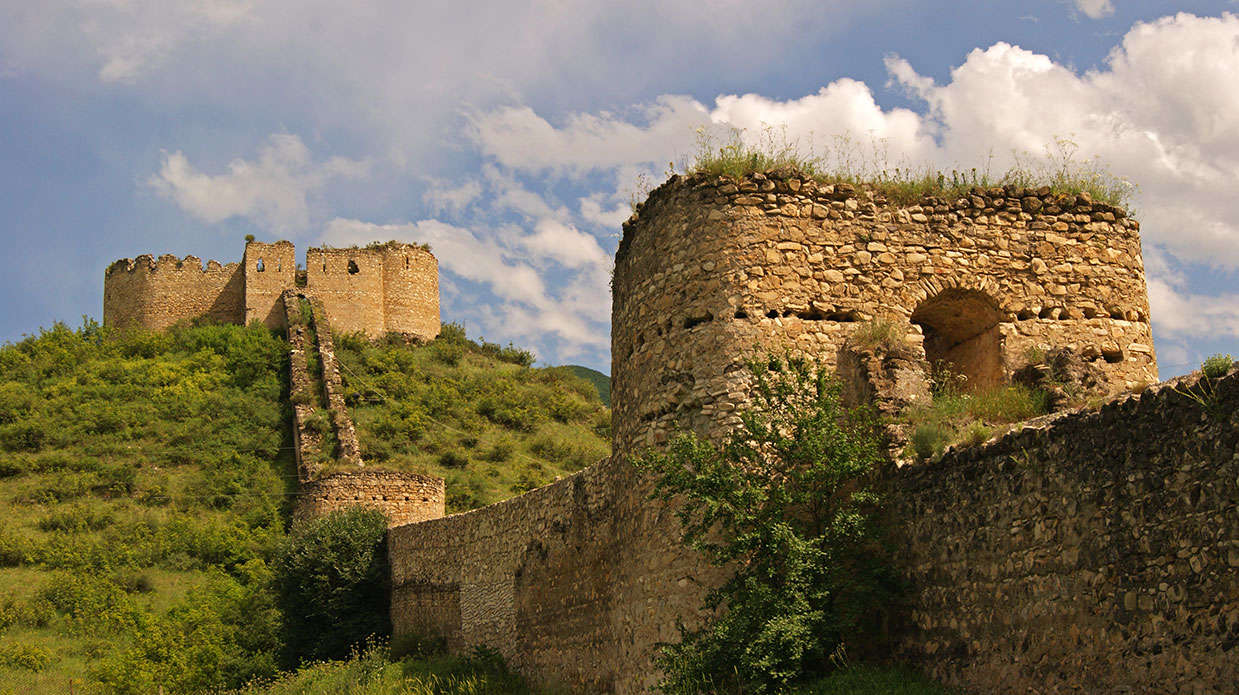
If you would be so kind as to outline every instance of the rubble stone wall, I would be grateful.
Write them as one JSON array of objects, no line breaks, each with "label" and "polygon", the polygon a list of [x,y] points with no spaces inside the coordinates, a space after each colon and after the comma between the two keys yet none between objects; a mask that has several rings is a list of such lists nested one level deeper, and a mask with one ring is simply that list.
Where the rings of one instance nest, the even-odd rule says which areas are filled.
[{"label": "rubble stone wall", "polygon": [[181,259],[171,255],[160,256],[158,260],[149,255],[141,255],[134,259],[120,259],[106,268],[104,282],[103,321],[106,326],[164,329],[180,321],[205,316],[222,322],[241,323],[245,313],[244,279],[240,264],[231,263],[224,265],[212,260],[203,265],[199,258],[191,255]]},{"label": "rubble stone wall", "polygon": [[906,533],[900,563],[912,587],[910,623],[900,654],[940,681],[977,693],[1041,692],[1226,693],[1239,681],[1239,513],[1239,372],[1204,386],[1188,377],[1110,402],[1094,412],[1076,412],[1011,433],[991,444],[955,452],[932,464],[903,467],[893,481],[892,498]]},{"label": "rubble stone wall", "polygon": [[287,241],[268,243],[251,241],[246,244],[243,260],[245,271],[245,325],[257,320],[270,328],[278,330],[286,326],[281,298],[285,290],[294,287],[296,267],[294,244]]},{"label": "rubble stone wall", "polygon": [[911,206],[892,203],[873,190],[755,174],[740,180],[707,176],[675,177],[653,192],[624,227],[613,282],[614,451],[659,444],[676,423],[713,436],[734,425],[731,414],[745,399],[742,357],[757,346],[792,349],[833,363],[840,345],[861,322],[878,317],[908,323],[914,348],[923,351],[922,342],[962,346],[951,355],[981,383],[1003,377],[1022,366],[1031,347],[1069,347],[1102,366],[1116,392],[1157,378],[1137,223],[1120,209],[1080,196],[1051,194],[1048,189],[977,189],[955,201],[928,197]]},{"label": "rubble stone wall", "polygon": [[302,483],[293,515],[294,523],[321,517],[331,512],[351,507],[377,508],[387,514],[389,527],[400,526],[440,518],[445,514],[445,491],[443,478],[412,473],[386,471],[356,470],[325,475]]}]

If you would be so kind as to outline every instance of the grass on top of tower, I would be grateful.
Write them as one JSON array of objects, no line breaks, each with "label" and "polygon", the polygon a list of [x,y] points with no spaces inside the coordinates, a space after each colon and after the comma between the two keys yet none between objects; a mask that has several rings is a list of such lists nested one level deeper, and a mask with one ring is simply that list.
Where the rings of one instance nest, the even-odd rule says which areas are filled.
[{"label": "grass on top of tower", "polygon": [[955,198],[967,196],[974,187],[987,188],[1010,186],[1021,188],[1049,187],[1052,193],[1076,195],[1087,192],[1095,201],[1126,208],[1137,187],[1131,182],[1112,173],[1097,159],[1077,159],[1078,144],[1066,137],[1055,137],[1041,156],[1026,152],[1013,152],[1015,164],[1001,175],[992,174],[988,163],[983,169],[941,169],[932,165],[894,162],[886,141],[873,139],[867,148],[849,135],[838,135],[824,152],[819,153],[812,140],[803,144],[799,138],[789,138],[785,130],[766,126],[756,139],[744,137],[744,130],[732,128],[724,137],[704,128],[698,129],[695,151],[680,163],[679,170],[687,174],[703,174],[741,178],[754,173],[774,171],[787,171],[825,183],[844,183],[871,188],[897,204],[913,204],[928,196]]}]

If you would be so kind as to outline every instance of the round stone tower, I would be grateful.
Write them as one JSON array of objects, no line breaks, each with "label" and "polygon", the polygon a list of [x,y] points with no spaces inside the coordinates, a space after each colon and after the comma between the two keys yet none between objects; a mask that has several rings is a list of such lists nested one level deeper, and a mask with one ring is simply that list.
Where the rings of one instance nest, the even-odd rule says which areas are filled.
[{"label": "round stone tower", "polygon": [[893,203],[876,191],[770,172],[736,179],[699,175],[675,176],[657,189],[625,225],[614,272],[612,328],[614,448],[617,453],[660,443],[678,425],[711,437],[730,427],[736,407],[745,401],[744,358],[758,348],[789,349],[833,364],[841,344],[861,323],[878,317],[908,323],[910,342],[932,363],[944,363],[976,387],[1001,383],[1026,362],[1033,348],[1070,348],[1103,369],[1115,391],[1157,378],[1137,222],[1119,208],[1093,201],[1088,195],[1055,194],[1048,189],[976,188],[960,198],[927,197],[910,206]]}]

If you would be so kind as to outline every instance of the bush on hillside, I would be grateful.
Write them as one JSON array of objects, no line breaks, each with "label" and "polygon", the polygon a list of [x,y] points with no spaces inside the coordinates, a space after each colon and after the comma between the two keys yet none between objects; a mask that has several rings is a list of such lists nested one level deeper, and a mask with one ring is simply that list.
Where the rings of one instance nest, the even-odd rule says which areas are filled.
[{"label": "bush on hillside", "polygon": [[388,572],[385,543],[387,520],[382,511],[353,507],[301,525],[286,543],[276,564],[280,602],[287,628],[287,660],[291,663],[307,660],[343,658],[369,638],[389,636],[391,630],[388,609]]}]

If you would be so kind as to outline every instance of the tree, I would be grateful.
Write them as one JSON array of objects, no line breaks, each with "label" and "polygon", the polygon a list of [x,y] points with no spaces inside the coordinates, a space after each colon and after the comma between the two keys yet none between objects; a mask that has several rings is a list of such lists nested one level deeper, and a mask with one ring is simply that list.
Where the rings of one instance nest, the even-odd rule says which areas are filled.
[{"label": "tree", "polygon": [[774,692],[801,678],[827,670],[831,656],[848,644],[859,647],[880,629],[896,584],[878,516],[881,502],[874,485],[879,452],[876,423],[869,409],[844,409],[839,402],[839,385],[824,367],[801,360],[771,357],[748,365],[753,378],[753,403],[741,412],[741,426],[720,445],[686,434],[675,437],[665,451],[646,453],[636,464],[655,476],[654,497],[677,503],[685,543],[702,552],[712,564],[735,569],[728,581],[705,597],[705,620],[693,630],[680,626],[681,642],[663,647],[658,662],[665,675],[660,687],[667,693]]}]

